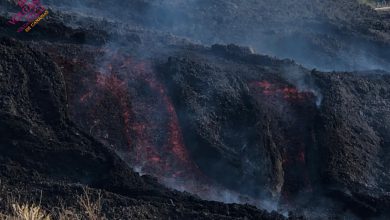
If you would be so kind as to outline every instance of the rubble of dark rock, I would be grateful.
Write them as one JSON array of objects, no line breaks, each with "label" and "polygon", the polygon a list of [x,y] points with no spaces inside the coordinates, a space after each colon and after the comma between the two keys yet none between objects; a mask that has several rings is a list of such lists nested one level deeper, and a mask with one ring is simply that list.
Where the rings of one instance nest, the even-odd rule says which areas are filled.
[{"label": "rubble of dark rock", "polygon": [[[390,217],[389,177],[390,153],[390,75],[389,15],[353,1],[246,1],[151,1],[143,0],[121,1],[47,1],[50,15],[29,33],[17,33],[14,26],[6,24],[11,14],[0,15],[0,192],[19,195],[23,202],[39,202],[47,211],[63,205],[71,206],[87,186],[94,197],[103,194],[102,212],[109,219],[383,219]],[[10,0],[0,4],[7,13],[19,10]],[[6,209],[0,197],[0,213]],[[256,51],[274,56],[260,55]]]}]

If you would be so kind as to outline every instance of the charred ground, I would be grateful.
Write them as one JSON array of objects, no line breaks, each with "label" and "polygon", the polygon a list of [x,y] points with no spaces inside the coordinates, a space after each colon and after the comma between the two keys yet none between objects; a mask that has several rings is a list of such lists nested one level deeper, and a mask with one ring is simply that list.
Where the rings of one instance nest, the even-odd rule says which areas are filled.
[{"label": "charred ground", "polygon": [[[74,13],[68,8],[63,12],[53,12],[47,22],[43,22],[29,35],[17,35],[11,26],[2,25],[1,56],[1,167],[2,184],[38,202],[42,190],[45,199],[42,204],[49,209],[61,203],[58,196],[70,205],[83,185],[103,190],[106,197],[104,211],[109,218],[136,218],[215,219],[219,218],[282,219],[277,213],[268,214],[248,205],[229,205],[201,200],[190,195],[171,191],[160,184],[197,194],[202,198],[230,202],[250,203],[261,208],[278,208],[284,212],[290,210],[311,218],[342,217],[371,218],[386,216],[389,205],[388,165],[389,161],[389,101],[390,77],[385,71],[339,72],[328,73],[307,69],[290,60],[283,60],[255,54],[251,49],[232,45],[203,46],[158,30],[159,29],[207,42],[250,42],[270,32],[261,42],[289,42],[302,35],[302,41],[315,41],[310,50],[288,46],[265,51],[284,57],[304,58],[311,65],[327,68],[359,68],[362,57],[351,57],[355,53],[347,49],[340,51],[354,37],[361,43],[347,46],[354,50],[367,52],[375,61],[375,67],[388,67],[388,23],[368,7],[345,1],[338,1],[339,7],[326,3],[311,4],[300,0],[293,11],[286,2],[277,6],[279,12],[258,17],[250,21],[235,8],[250,7],[236,2],[198,2],[196,10],[205,10],[204,15],[182,23],[175,20],[154,20],[153,16],[166,12],[168,3],[160,4],[140,1],[127,6],[135,11],[126,25],[118,21],[109,21]],[[268,14],[273,5],[265,1],[248,11],[258,15],[258,10]],[[258,20],[270,26],[260,28],[260,35],[247,34]],[[339,11],[350,7],[362,12],[356,13],[336,16]],[[301,32],[303,27],[313,22],[322,27],[320,31],[313,27],[306,29],[311,33]],[[275,30],[275,27],[287,27],[291,21],[294,31]],[[103,1],[93,7],[114,10]],[[207,34],[204,29],[206,22],[216,21]],[[322,31],[326,22],[331,29],[338,27],[334,32]],[[254,38],[243,41],[238,32]],[[155,177],[140,176],[130,168]],[[287,13],[283,4],[292,12],[287,18],[282,16]],[[222,15],[219,11],[220,7],[229,9]],[[298,16],[303,9],[307,19]],[[188,22],[195,25],[188,30]],[[1,17],[3,25],[8,18]],[[306,53],[294,54],[302,49]],[[151,14],[145,18],[142,13]]]}]

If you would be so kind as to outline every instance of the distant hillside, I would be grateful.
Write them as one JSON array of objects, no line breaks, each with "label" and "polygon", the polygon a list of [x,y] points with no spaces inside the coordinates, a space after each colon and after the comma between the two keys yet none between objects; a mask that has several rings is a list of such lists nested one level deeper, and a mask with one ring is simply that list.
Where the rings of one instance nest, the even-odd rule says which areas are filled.
[{"label": "distant hillside", "polygon": [[83,15],[93,15],[165,32],[195,40],[208,45],[217,43],[245,45],[254,48],[257,52],[283,58],[290,58],[307,67],[328,70],[384,69],[390,71],[390,61],[384,57],[390,57],[390,24],[377,13],[365,4],[359,4],[358,1],[347,0],[324,1],[318,0],[253,0],[249,1],[233,0],[190,0],[186,1],[154,0],[120,0],[106,1],[86,0],[82,1],[76,0],[60,1],[46,0],[45,4],[54,8],[59,8],[62,14],[67,9],[76,10]]},{"label": "distant hillside", "polygon": [[359,0],[360,4],[361,3],[367,4],[373,7],[381,7],[388,6],[390,5],[390,1],[386,0]]}]

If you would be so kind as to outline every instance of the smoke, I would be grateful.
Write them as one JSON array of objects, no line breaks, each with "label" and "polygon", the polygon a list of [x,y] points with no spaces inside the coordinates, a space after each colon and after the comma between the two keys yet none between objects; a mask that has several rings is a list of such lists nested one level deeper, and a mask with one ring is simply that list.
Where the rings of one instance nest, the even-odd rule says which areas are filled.
[{"label": "smoke", "polygon": [[[282,71],[282,76],[290,83],[295,86],[298,90],[299,91],[312,93],[315,97],[316,99],[316,103],[317,107],[320,107],[323,97],[320,90],[316,85],[311,74],[311,73],[309,73],[303,68],[299,66],[288,66],[290,67],[285,67]],[[313,69],[312,73],[315,72]]]},{"label": "smoke", "polygon": [[278,211],[278,204],[277,200],[272,200],[265,198],[261,199],[257,199],[249,197],[227,189],[223,187],[218,185],[202,184],[198,182],[185,181],[181,181],[176,179],[169,178],[161,180],[163,184],[173,189],[183,192],[188,192],[198,196],[203,199],[231,204],[235,203],[238,204],[249,204],[268,211],[270,212],[274,211]]}]

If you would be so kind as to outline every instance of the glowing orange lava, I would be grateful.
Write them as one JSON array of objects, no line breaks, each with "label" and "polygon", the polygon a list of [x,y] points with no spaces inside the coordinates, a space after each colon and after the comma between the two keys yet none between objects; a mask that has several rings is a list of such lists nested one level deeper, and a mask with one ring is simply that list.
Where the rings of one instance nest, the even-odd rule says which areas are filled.
[{"label": "glowing orange lava", "polygon": [[[148,62],[136,61],[130,58],[116,54],[112,56],[112,61],[101,68],[101,72],[96,73],[96,81],[97,89],[108,91],[117,99],[122,116],[127,143],[132,164],[142,168],[143,172],[164,178],[179,177],[197,179],[201,173],[191,159],[185,147],[177,115],[174,107],[163,84],[159,82]],[[129,84],[135,82],[138,84],[146,84],[150,93],[160,100],[165,110],[157,109],[158,111],[167,122],[166,127],[161,129],[161,133],[167,133],[167,137],[165,143],[161,146],[157,146],[153,139],[156,134],[153,134],[152,129],[157,126],[152,119],[156,107],[149,103],[145,103],[142,99],[133,98],[131,94]],[[91,97],[93,92],[89,91],[80,97],[80,101],[84,102]],[[138,108],[143,110],[134,111],[131,105],[137,105]]]}]

